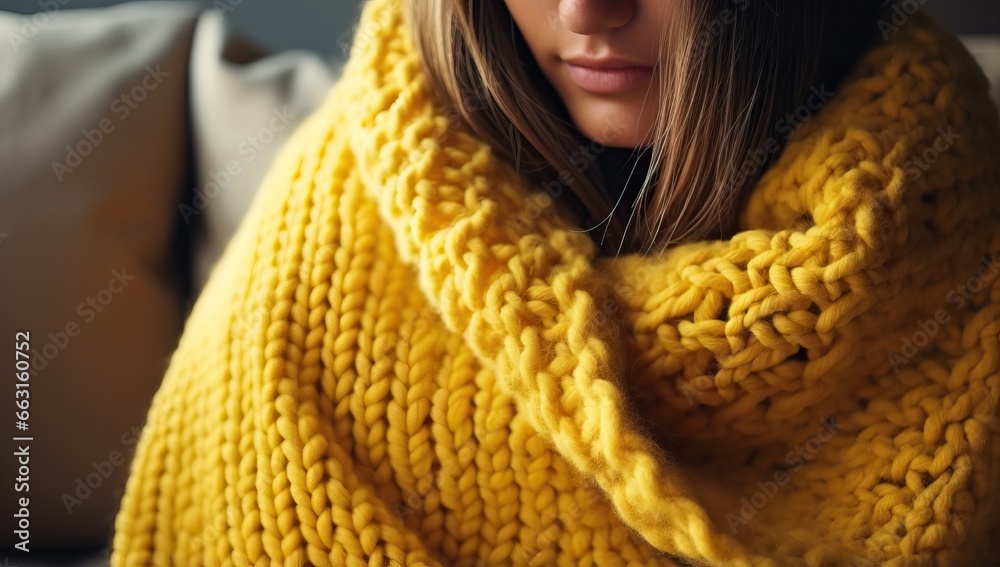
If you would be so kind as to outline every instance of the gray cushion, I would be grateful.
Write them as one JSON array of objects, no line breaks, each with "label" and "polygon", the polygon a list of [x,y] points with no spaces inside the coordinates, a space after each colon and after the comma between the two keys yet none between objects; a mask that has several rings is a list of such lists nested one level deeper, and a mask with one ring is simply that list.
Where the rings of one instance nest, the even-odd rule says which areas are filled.
[{"label": "gray cushion", "polygon": [[[138,434],[184,319],[179,268],[172,253],[177,224],[176,206],[188,177],[187,62],[198,7],[187,3],[143,3],[98,10],[67,10],[42,18],[0,13],[0,188],[0,334],[10,350],[17,331],[29,331],[34,376],[30,378],[30,494],[30,548],[33,554],[59,546],[104,544],[108,539]],[[14,387],[7,364],[3,406],[13,408]],[[15,510],[13,489],[0,496],[5,511]],[[11,546],[14,535],[9,527],[0,531],[3,546]],[[7,470],[13,470],[11,436],[7,436]]]},{"label": "gray cushion", "polygon": [[[29,330],[36,374],[31,379],[30,432],[39,441],[31,447],[31,558],[57,548],[108,544],[136,439],[177,339],[186,309],[242,218],[276,151],[296,126],[326,96],[340,66],[301,51],[270,56],[230,31],[215,10],[201,10],[195,3],[142,3],[99,10],[67,10],[33,17],[0,13],[0,37],[9,39],[0,51],[0,334],[13,342],[16,331]],[[16,541],[8,529],[0,540],[6,548]],[[14,509],[13,491],[5,492],[5,509]],[[2,393],[12,407],[13,386]]]}]

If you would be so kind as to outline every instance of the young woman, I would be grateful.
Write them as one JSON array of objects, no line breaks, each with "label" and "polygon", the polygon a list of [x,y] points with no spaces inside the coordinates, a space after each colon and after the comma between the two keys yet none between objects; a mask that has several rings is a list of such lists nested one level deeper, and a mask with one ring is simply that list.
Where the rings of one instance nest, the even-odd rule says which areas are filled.
[{"label": "young woman", "polygon": [[1000,503],[1000,264],[1000,125],[983,76],[964,48],[905,3],[882,7],[875,0],[821,1],[505,0],[373,0],[366,5],[343,79],[285,149],[190,317],[141,439],[116,525],[114,565],[971,565],[987,562]]}]

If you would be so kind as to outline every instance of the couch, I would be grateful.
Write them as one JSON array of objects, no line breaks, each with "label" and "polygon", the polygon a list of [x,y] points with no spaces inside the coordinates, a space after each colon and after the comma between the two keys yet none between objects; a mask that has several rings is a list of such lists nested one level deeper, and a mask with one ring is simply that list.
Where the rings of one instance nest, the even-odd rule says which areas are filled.
[{"label": "couch", "polygon": [[[230,30],[219,12],[187,2],[141,2],[100,9],[43,12],[33,17],[0,12],[0,187],[0,333],[11,347],[18,332],[28,332],[30,353],[28,430],[17,434],[31,437],[27,494],[4,490],[4,510],[20,510],[18,499],[28,495],[29,555],[10,547],[19,541],[7,524],[1,531],[8,564],[107,564],[101,555],[109,544],[113,519],[142,425],[192,302],[244,213],[274,153],[302,119],[320,103],[336,77],[340,63],[305,52],[270,53]],[[25,444],[7,439],[4,470],[17,471],[14,454]],[[17,360],[8,359],[4,407],[15,403],[9,371]],[[82,559],[91,547],[97,555],[89,563]]]}]

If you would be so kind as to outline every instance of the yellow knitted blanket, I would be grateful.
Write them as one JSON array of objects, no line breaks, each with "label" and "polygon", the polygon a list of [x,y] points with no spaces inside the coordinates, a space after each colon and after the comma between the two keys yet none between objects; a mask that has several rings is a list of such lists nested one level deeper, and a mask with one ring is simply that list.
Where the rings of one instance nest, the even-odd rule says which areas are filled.
[{"label": "yellow knitted blanket", "polygon": [[658,255],[599,256],[591,239],[559,215],[548,194],[522,180],[433,97],[397,0],[368,2],[343,79],[282,152],[191,315],[142,434],[115,528],[113,565],[813,565],[972,565],[995,545],[1000,494],[1000,125],[983,76],[960,43],[917,16],[870,50],[827,105],[803,121],[743,206],[740,232],[730,240],[683,244]]}]

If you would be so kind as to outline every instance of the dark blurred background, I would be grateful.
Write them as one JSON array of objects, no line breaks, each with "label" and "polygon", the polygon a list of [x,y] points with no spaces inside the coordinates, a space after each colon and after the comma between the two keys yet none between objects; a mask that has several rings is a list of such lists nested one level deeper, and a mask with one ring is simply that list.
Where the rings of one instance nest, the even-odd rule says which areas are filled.
[{"label": "dark blurred background", "polygon": [[[324,55],[342,55],[341,42],[349,40],[349,30],[360,14],[360,0],[180,0],[217,8],[235,28],[253,37],[265,45],[274,49],[303,48],[312,50]],[[41,12],[40,0],[0,0],[0,10],[24,13]],[[53,0],[61,3],[62,9],[91,8],[120,4],[124,0]]]},{"label": "dark blurred background", "polygon": [[[283,0],[279,2],[272,0],[194,0],[204,6],[229,7],[232,11],[221,10],[235,27],[251,35],[267,46],[278,49],[306,48],[324,55],[342,55],[342,42],[347,41],[350,28],[359,15],[361,0]],[[952,32],[959,34],[1000,34],[1000,0],[897,0],[901,5],[903,1],[921,3],[924,11],[933,16]],[[40,0],[0,0],[0,9],[24,13],[40,11]],[[64,8],[85,8],[120,4],[122,0],[62,0]]]}]

